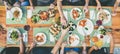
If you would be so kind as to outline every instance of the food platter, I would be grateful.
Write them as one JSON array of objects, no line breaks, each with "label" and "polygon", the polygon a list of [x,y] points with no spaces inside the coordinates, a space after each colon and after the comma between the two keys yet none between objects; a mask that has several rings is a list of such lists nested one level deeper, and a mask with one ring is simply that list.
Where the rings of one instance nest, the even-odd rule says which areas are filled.
[{"label": "food platter", "polygon": [[71,46],[77,46],[79,44],[80,40],[78,36],[79,35],[73,34],[69,35],[69,37],[67,39],[67,43]]},{"label": "food platter", "polygon": [[94,26],[91,20],[87,19],[84,19],[80,20],[77,24],[77,30],[81,35],[86,36],[84,35],[89,35],[93,32],[94,28]]},{"label": "food platter", "polygon": [[104,45],[110,43],[110,37],[107,35],[97,34],[97,35],[91,38],[91,40],[94,44],[96,46],[99,48],[103,47]]},{"label": "food platter", "polygon": [[104,25],[110,22],[111,20],[111,14],[108,10],[104,9],[99,11],[98,10],[97,16],[97,20],[102,20],[102,24]]},{"label": "food platter", "polygon": [[14,43],[18,40],[19,36],[20,35],[21,35],[20,31],[19,30],[14,28],[14,29],[9,30],[7,34],[7,39],[10,43]]},{"label": "food platter", "polygon": [[20,21],[21,19],[23,14],[21,9],[18,7],[14,7],[11,9],[12,15],[13,13],[13,18],[17,18],[16,19],[18,18]]},{"label": "food platter", "polygon": [[70,12],[70,15],[73,20],[78,20],[82,17],[82,13],[83,14],[81,9],[77,8],[73,8]]},{"label": "food platter", "polygon": [[43,33],[37,33],[34,38],[34,39],[37,43],[38,45],[42,45],[46,43],[46,35]]}]

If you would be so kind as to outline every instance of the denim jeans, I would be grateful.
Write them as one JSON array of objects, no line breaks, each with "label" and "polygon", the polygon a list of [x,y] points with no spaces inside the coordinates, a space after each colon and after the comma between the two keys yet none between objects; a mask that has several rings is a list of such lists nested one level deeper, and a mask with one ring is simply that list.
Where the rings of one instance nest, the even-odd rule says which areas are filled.
[{"label": "denim jeans", "polygon": [[114,48],[114,54],[120,54],[120,48]]}]

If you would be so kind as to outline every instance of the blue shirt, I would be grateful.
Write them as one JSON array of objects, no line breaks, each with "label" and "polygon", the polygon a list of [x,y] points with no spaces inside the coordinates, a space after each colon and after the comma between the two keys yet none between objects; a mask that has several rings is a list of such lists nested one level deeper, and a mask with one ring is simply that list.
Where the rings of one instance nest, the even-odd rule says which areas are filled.
[{"label": "blue shirt", "polygon": [[65,48],[64,51],[67,52],[71,50],[78,52],[79,52],[80,49],[78,48]]}]

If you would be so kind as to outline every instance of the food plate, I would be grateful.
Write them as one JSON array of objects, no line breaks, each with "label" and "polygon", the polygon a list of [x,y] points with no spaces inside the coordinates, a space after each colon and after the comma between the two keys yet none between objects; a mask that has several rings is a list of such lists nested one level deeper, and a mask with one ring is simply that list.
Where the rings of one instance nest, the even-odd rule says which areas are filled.
[{"label": "food plate", "polygon": [[80,40],[78,36],[79,35],[73,34],[69,35],[69,37],[67,39],[67,43],[71,45],[69,46],[77,46],[79,44]]},{"label": "food plate", "polygon": [[71,18],[75,20],[79,20],[82,16],[82,10],[78,8],[73,8],[70,12],[70,14]]},{"label": "food plate", "polygon": [[33,15],[31,18],[31,22],[34,23],[38,23],[40,19],[38,15]]},{"label": "food plate", "polygon": [[85,36],[86,35],[90,35],[94,29],[94,26],[91,20],[87,19],[83,19],[79,21],[77,25],[77,30],[81,35]]},{"label": "food plate", "polygon": [[10,29],[12,30],[8,31],[7,36],[7,40],[11,43],[16,43],[19,37],[19,35],[21,35],[20,31],[19,30],[14,28],[15,29]]},{"label": "food plate", "polygon": [[97,20],[102,20],[102,23],[103,25],[109,23],[111,20],[111,14],[108,10],[104,9],[100,11],[97,13]]},{"label": "food plate", "polygon": [[107,32],[104,27],[105,26],[99,26],[98,30],[97,31],[98,34],[101,34],[106,35],[106,31]]},{"label": "food plate", "polygon": [[40,45],[45,44],[46,40],[46,35],[43,33],[38,33],[34,36],[36,37],[34,38],[38,45]]},{"label": "food plate", "polygon": [[110,37],[107,35],[98,34],[97,37],[103,41],[105,43],[110,43]]},{"label": "food plate", "polygon": [[13,18],[19,18],[20,21],[21,19],[23,14],[21,9],[18,7],[14,7],[11,9],[12,15],[13,13]]},{"label": "food plate", "polygon": [[95,44],[94,45],[100,48],[104,46],[105,44],[110,43],[110,37],[107,35],[98,34],[98,35],[93,37],[91,41]]}]

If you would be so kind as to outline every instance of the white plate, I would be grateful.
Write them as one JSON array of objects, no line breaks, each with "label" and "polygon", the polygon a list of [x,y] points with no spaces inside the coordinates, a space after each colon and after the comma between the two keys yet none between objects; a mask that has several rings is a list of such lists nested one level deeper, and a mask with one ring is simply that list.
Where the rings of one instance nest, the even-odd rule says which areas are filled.
[{"label": "white plate", "polygon": [[[39,46],[40,45],[45,44],[46,40],[46,35],[43,33],[38,33],[35,35],[35,40]],[[44,38],[42,39],[45,41],[41,42],[36,41],[36,36],[40,35],[41,36],[43,34]]]},{"label": "white plate", "polygon": [[[111,21],[111,13],[107,10],[105,9],[101,10],[107,13],[105,14],[109,15],[107,17],[108,19],[107,20],[105,19],[102,21],[103,25]],[[99,20],[99,15],[101,12],[100,10],[97,14],[97,20]]]},{"label": "white plate", "polygon": [[[10,29],[12,30],[8,31],[7,35],[7,39],[10,43],[14,43],[18,40],[15,41],[10,38],[10,36],[13,31],[17,31],[20,36],[21,34],[19,30],[14,28],[15,29]],[[19,38],[19,37],[18,36],[18,38]]]},{"label": "white plate", "polygon": [[[91,20],[87,19],[81,19],[83,20],[87,20],[86,23],[86,25],[84,27],[80,25],[79,26],[79,22],[82,20],[80,20],[77,25],[77,30],[81,35],[86,36],[84,35],[89,35],[93,32],[94,28],[94,26]],[[87,31],[85,28],[85,27],[89,29]]]},{"label": "white plate", "polygon": [[100,30],[105,28],[103,27],[105,26],[99,26],[98,31],[97,29],[97,34],[100,34]]},{"label": "white plate", "polygon": [[10,10],[12,11],[12,15],[17,9],[20,13],[21,14],[17,17],[21,20],[23,14],[21,9],[18,7],[14,7]]},{"label": "white plate", "polygon": [[[77,46],[79,44],[80,40],[78,36],[79,35],[73,34],[69,35],[69,36],[67,39],[67,43],[70,44],[71,47],[72,46]],[[73,36],[77,39],[72,43],[71,44],[68,42],[70,41],[69,38],[71,36]]]},{"label": "white plate", "polygon": [[[82,17],[82,13],[83,14],[81,9],[77,8],[73,8],[70,12],[70,15],[73,20],[78,20]],[[78,18],[74,19],[72,13],[73,10],[78,10],[80,15]]]},{"label": "white plate", "polygon": [[101,40],[102,40],[104,44],[106,43],[110,43],[110,37],[107,35],[103,35],[103,38],[101,38],[99,37],[103,34],[98,34],[97,37]]}]

